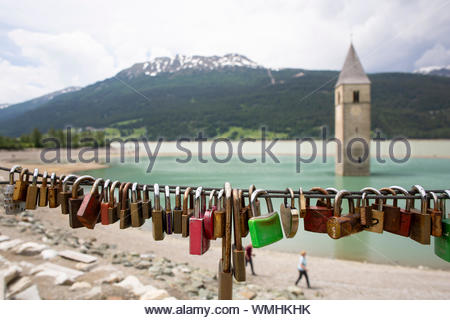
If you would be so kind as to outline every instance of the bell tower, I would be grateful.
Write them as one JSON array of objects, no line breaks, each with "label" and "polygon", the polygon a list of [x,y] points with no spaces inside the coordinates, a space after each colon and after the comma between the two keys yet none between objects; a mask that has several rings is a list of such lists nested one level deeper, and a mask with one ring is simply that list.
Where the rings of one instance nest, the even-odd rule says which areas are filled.
[{"label": "bell tower", "polygon": [[335,86],[335,136],[341,143],[341,147],[337,148],[335,171],[336,175],[349,176],[366,176],[370,175],[370,139],[371,117],[371,82],[365,73],[360,61],[352,44],[351,44],[337,82]]}]

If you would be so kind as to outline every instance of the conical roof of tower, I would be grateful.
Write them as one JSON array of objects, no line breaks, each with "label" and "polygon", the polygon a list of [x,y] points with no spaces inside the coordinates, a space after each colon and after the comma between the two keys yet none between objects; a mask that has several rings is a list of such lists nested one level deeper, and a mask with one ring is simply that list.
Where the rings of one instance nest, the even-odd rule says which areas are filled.
[{"label": "conical roof of tower", "polygon": [[343,67],[341,71],[337,82],[336,87],[342,84],[370,84],[370,81],[363,69],[362,65],[354,48],[352,43],[351,44],[344,63]]}]

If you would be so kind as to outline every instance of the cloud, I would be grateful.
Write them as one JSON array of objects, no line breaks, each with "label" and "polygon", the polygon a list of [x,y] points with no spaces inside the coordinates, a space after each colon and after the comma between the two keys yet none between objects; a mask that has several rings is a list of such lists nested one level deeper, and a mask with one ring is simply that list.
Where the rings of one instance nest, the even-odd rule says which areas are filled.
[{"label": "cloud", "polygon": [[[0,51],[1,72],[9,75],[16,81],[12,84],[6,79],[0,79],[0,102],[13,102],[30,98],[38,92],[42,94],[71,85],[85,85],[111,76],[122,69],[155,56],[180,54],[220,55],[232,52],[241,53],[260,64],[274,68],[293,67],[312,69],[338,69],[342,66],[352,33],[354,43],[366,71],[370,72],[389,71],[413,71],[426,53],[438,44],[445,48],[450,48],[450,23],[446,13],[450,2],[445,0],[381,1],[377,0],[357,1],[348,0],[304,1],[240,1],[236,0],[212,1],[163,1],[159,0],[115,2],[103,0],[86,2],[75,0],[60,1],[44,0],[39,1],[25,0],[20,3],[0,0],[0,18],[2,30],[6,28],[8,40],[18,47],[14,59]],[[437,50],[434,55],[447,54],[443,51]]]},{"label": "cloud", "polygon": [[415,66],[418,68],[432,66],[445,66],[450,65],[450,49],[446,48],[440,43],[429,49],[415,62]]}]

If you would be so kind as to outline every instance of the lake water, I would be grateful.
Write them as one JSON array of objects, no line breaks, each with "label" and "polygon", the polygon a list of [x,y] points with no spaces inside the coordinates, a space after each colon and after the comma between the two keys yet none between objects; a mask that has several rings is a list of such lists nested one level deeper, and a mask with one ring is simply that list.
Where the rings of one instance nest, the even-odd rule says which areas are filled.
[{"label": "lake water", "polygon": [[[229,181],[233,187],[246,188],[253,183],[258,188],[283,189],[289,186],[296,190],[301,186],[306,190],[315,186],[334,187],[338,189],[357,190],[367,186],[379,188],[392,185],[399,185],[408,189],[414,184],[420,184],[428,189],[450,189],[450,160],[445,158],[412,158],[401,165],[388,160],[384,165],[371,158],[371,177],[340,177],[334,175],[334,160],[331,156],[325,164],[320,159],[308,164],[303,164],[300,173],[296,173],[296,164],[295,155],[282,155],[282,151],[277,156],[281,163],[274,163],[269,157],[264,164],[259,160],[255,163],[249,164],[241,162],[235,155],[228,163],[222,164],[214,162],[209,155],[204,156],[208,163],[200,163],[194,155],[190,162],[184,164],[176,162],[176,158],[185,158],[184,152],[177,156],[161,156],[157,158],[151,173],[147,173],[148,160],[136,164],[129,160],[125,163],[114,163],[108,168],[87,172],[91,175],[124,181],[136,181],[149,184],[158,183],[162,185],[201,185],[207,187],[222,187],[225,181]],[[364,232],[339,240],[332,240],[328,235],[304,232],[302,221],[298,232],[293,239],[284,239],[266,248],[267,249],[295,252],[306,250],[310,255],[388,264],[396,264],[412,266],[425,266],[443,269],[450,269],[450,264],[442,260],[434,255],[433,246],[423,246],[408,238],[397,236],[387,232],[380,234]],[[426,142],[422,141],[412,145],[412,156],[448,156],[450,153],[448,141]],[[279,208],[281,200],[273,199],[274,208]],[[150,229],[152,224],[147,222],[144,228]],[[243,242],[247,244],[250,240],[249,235]]]}]

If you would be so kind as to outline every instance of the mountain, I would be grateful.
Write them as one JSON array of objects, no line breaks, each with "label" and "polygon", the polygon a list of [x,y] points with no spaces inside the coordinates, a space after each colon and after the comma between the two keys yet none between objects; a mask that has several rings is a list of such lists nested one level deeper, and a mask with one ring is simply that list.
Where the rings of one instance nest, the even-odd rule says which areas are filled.
[{"label": "mountain", "polygon": [[450,65],[448,66],[437,66],[423,67],[414,71],[414,73],[418,73],[426,75],[432,75],[439,76],[450,77]]},{"label": "mountain", "polygon": [[3,109],[4,109],[10,106],[10,104],[4,103],[2,104],[0,104],[0,110]]},{"label": "mountain", "polygon": [[47,94],[18,104],[6,105],[6,107],[0,106],[0,120],[6,120],[11,119],[21,115],[28,111],[35,109],[44,104],[50,101],[59,95],[80,90],[82,87],[67,87],[67,88]]},{"label": "mountain", "polygon": [[[151,61],[136,64],[112,77],[75,91],[59,95],[28,112],[26,117],[18,117],[5,121],[0,120],[0,135],[17,136],[30,131],[35,127],[44,132],[52,128],[58,129],[66,126],[104,128],[124,136],[144,135],[151,139],[162,137],[173,140],[179,137],[196,137],[199,130],[209,137],[228,135],[239,138],[244,129],[256,131],[262,126],[282,137],[291,138],[311,136],[318,137],[322,126],[329,126],[331,135],[334,130],[334,88],[338,75],[337,71],[319,71],[299,69],[267,69],[241,55],[232,54],[221,57],[179,56],[172,58],[157,58]],[[412,138],[450,138],[450,78],[406,73],[379,73],[369,75],[372,85],[372,129],[378,128],[389,137],[400,135]]]}]

